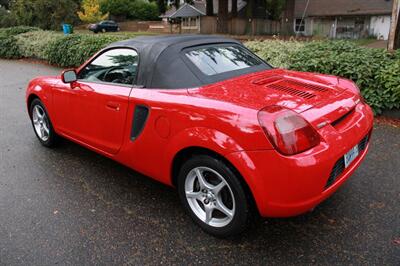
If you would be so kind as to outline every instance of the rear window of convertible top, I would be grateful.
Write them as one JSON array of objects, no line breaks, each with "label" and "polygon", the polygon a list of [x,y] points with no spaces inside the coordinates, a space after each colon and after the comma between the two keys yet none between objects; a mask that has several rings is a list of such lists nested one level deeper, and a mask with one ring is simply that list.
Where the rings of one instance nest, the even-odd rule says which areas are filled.
[{"label": "rear window of convertible top", "polygon": [[262,64],[262,61],[248,51],[244,48],[238,45],[223,45],[219,46],[210,46],[192,49],[185,52],[186,57],[204,74],[210,76],[220,74],[226,72],[243,69],[255,66]]}]

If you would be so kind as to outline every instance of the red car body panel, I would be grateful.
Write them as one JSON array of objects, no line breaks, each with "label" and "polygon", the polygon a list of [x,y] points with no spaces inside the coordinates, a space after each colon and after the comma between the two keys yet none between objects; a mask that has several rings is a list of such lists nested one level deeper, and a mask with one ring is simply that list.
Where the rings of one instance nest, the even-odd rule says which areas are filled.
[{"label": "red car body panel", "polygon": [[[352,82],[331,76],[274,69],[242,76],[202,87],[189,89],[151,89],[82,82],[78,81],[71,84],[64,84],[59,77],[46,77],[33,80],[26,91],[28,104],[33,95],[40,98],[46,107],[56,132],[65,137],[168,185],[173,185],[172,169],[175,156],[181,151],[189,148],[198,147],[210,150],[226,158],[240,173],[251,191],[261,216],[283,217],[296,215],[311,209],[334,192],[353,173],[367,153],[368,145],[358,157],[337,179],[332,186],[325,188],[326,184],[335,162],[367,135],[371,134],[373,123],[373,115],[371,109],[362,100]],[[299,113],[322,135],[320,144],[302,153],[290,156],[285,156],[276,151],[266,136],[257,119],[258,112],[267,105],[282,105]],[[131,140],[130,136],[135,106],[142,105],[149,107],[150,113],[143,130],[137,139]],[[301,95],[296,94],[299,90],[317,95],[311,99],[306,99]],[[293,91],[279,91],[288,83]]]}]

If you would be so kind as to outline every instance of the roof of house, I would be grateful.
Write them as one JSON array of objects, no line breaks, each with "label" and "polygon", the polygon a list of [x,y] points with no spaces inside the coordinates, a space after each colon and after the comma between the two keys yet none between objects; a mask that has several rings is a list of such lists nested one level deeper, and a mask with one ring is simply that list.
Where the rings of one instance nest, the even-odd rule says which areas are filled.
[{"label": "roof of house", "polygon": [[[305,17],[322,16],[340,16],[363,15],[380,15],[391,14],[393,0],[294,0],[295,2],[295,9],[294,13],[296,18],[302,17],[304,10],[306,9]],[[309,1],[308,6],[306,10],[307,1]]]},{"label": "roof of house", "polygon": [[[206,1],[204,0],[194,0],[192,5],[186,3],[179,8],[178,11],[184,7],[184,6],[188,5],[192,7],[199,12],[200,15],[205,15],[206,13]],[[163,18],[169,18],[177,11],[175,7],[176,6],[173,6],[168,10],[164,14],[159,17]],[[246,5],[246,2],[243,0],[238,0],[237,3],[238,11],[242,10]],[[213,5],[214,10],[214,14],[218,14],[218,0],[214,0]],[[228,9],[230,12],[231,8],[231,1],[229,1],[228,4]],[[187,11],[191,12],[186,6],[185,8],[185,12]],[[195,16],[199,16],[199,15],[193,15]],[[180,16],[183,17],[185,16]]]},{"label": "roof of house", "polygon": [[191,17],[195,17],[205,15],[205,12],[203,12],[195,7],[189,4],[186,3],[183,5],[177,10],[169,16],[167,17],[172,18],[180,18]]}]

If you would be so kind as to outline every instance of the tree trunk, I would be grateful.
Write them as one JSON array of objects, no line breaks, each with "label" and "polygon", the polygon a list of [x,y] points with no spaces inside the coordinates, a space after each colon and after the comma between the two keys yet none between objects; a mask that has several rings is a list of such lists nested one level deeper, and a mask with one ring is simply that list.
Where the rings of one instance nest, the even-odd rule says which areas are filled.
[{"label": "tree trunk", "polygon": [[237,0],[232,0],[232,4],[231,15],[233,17],[237,17],[238,10],[237,9]]},{"label": "tree trunk", "polygon": [[[399,15],[400,9],[400,5],[399,0],[393,0],[392,16],[391,21],[389,36],[388,45],[388,49],[389,51],[393,51],[399,48],[399,45],[398,47],[400,41],[398,40],[400,37],[398,33],[399,33],[399,24],[400,18],[399,20],[400,13]],[[397,43],[397,48],[396,46]]]},{"label": "tree trunk", "polygon": [[165,0],[157,0],[157,4],[158,8],[160,14],[165,14],[166,10],[166,5]]},{"label": "tree trunk", "polygon": [[400,18],[400,14],[399,13],[397,20],[397,24],[395,32],[394,49],[395,50],[399,49],[400,47]]},{"label": "tree trunk", "polygon": [[218,15],[217,32],[220,33],[228,33],[228,0],[219,0],[218,3]]},{"label": "tree trunk", "polygon": [[176,10],[178,10],[180,6],[180,0],[174,0],[173,5],[175,6]]},{"label": "tree trunk", "polygon": [[206,3],[206,15],[208,16],[212,16],[214,15],[213,0],[207,0]]}]

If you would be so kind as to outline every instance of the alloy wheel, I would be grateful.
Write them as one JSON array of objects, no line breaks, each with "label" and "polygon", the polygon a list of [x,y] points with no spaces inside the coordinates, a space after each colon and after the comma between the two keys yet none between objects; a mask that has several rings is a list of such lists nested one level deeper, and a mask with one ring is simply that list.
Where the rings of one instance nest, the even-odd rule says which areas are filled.
[{"label": "alloy wheel", "polygon": [[45,142],[49,139],[50,135],[50,128],[49,121],[45,112],[43,108],[39,105],[35,105],[32,110],[32,119],[36,133],[41,140]]},{"label": "alloy wheel", "polygon": [[213,169],[206,167],[197,167],[188,172],[185,182],[185,191],[186,199],[191,209],[196,216],[207,225],[215,227],[223,227],[229,224],[233,219],[235,212],[235,199],[231,188],[228,183],[223,177],[223,176]]}]

